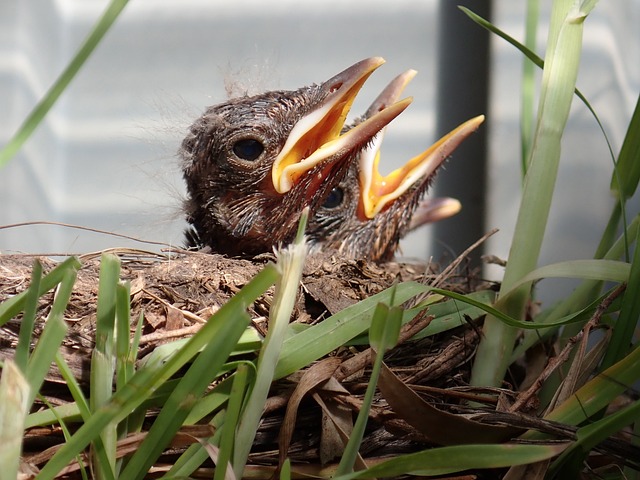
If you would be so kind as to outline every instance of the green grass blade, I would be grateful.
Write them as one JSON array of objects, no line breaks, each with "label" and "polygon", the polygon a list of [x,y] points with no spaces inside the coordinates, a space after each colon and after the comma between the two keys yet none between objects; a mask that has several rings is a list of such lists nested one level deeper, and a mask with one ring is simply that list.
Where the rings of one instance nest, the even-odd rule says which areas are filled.
[{"label": "green grass blade", "polygon": [[[627,196],[619,197],[625,199],[632,195],[637,186],[640,175],[640,168],[635,160],[639,157],[640,141],[636,132],[640,131],[640,96],[636,107],[619,158],[617,162],[609,138],[599,117],[582,92],[576,88],[574,93],[583,103],[596,121],[606,143],[614,166],[614,171],[611,184],[611,189],[617,192],[618,176],[627,180],[625,189]],[[521,127],[523,138],[523,153],[530,153],[528,133],[531,129],[528,125],[528,99],[531,95],[530,90],[530,80],[527,66],[534,64],[540,68],[544,68],[544,62],[532,49],[529,40],[529,23],[533,14],[527,16],[527,36],[526,45],[522,45],[516,40],[483,18],[464,7],[459,8],[476,23],[482,27],[500,37],[519,50],[532,63],[525,63],[523,78],[523,108],[521,118]],[[624,199],[614,209],[607,230],[605,230],[599,251],[604,251],[608,246],[608,238],[615,234],[620,218],[625,219]],[[589,8],[582,11],[590,11],[595,2],[589,2]],[[537,3],[537,0],[530,0],[529,7],[533,10],[532,3]],[[526,157],[523,158],[523,166],[527,165]],[[619,168],[617,163],[621,161],[623,165]],[[602,258],[597,253],[594,258]],[[630,257],[626,248],[627,254],[626,258]]]},{"label": "green grass blade", "polygon": [[348,480],[358,478],[398,477],[404,475],[433,476],[444,475],[474,469],[490,469],[529,464],[549,459],[559,454],[566,448],[567,444],[537,445],[500,444],[500,445],[489,444],[487,445],[464,445],[435,448],[407,455],[400,455],[371,467],[366,470],[334,478],[334,480]]},{"label": "green grass blade", "polygon": [[62,468],[91,442],[105,426],[112,422],[119,422],[149,398],[173,375],[197,354],[199,350],[215,339],[225,338],[236,319],[234,315],[240,305],[245,308],[253,302],[269,288],[277,278],[278,273],[274,265],[269,264],[251,280],[215,314],[209,320],[189,341],[183,348],[176,352],[159,368],[144,367],[137,371],[128,383],[115,393],[106,404],[80,427],[64,446],[60,448],[41,470],[39,480],[52,480]]},{"label": "green grass blade", "polygon": [[[190,340],[187,338],[183,338],[156,347],[153,352],[144,358],[142,364],[150,367],[155,366],[159,366],[165,362],[173,353],[181,349]],[[262,340],[260,336],[253,327],[248,327],[243,333],[238,343],[234,348],[233,355],[244,355],[256,352],[262,347]]]},{"label": "green grass blade", "polygon": [[[113,393],[113,386],[116,360],[114,340],[115,328],[116,290],[119,281],[120,269],[120,261],[117,256],[110,254],[103,254],[101,260],[97,306],[97,311],[95,343],[91,359],[90,386],[90,396],[89,400],[90,410],[95,413],[104,405],[108,403]],[[100,434],[100,445],[94,444],[93,450],[95,471],[98,478],[113,478],[115,474],[116,460],[117,425],[114,421],[103,428]]]},{"label": "green grass blade", "polygon": [[[602,291],[603,281],[584,281],[570,295],[551,308],[544,311],[535,317],[535,322],[539,325],[547,325],[551,328],[545,329],[525,330],[522,340],[513,351],[511,361],[513,362],[520,358],[531,347],[548,336],[555,333],[560,325],[565,325],[563,332],[570,331],[575,332],[582,328],[585,322],[589,319],[584,317],[581,321],[574,323],[568,323],[563,321],[563,319],[572,318],[576,318],[576,312],[593,312],[597,306],[604,297],[601,292]],[[560,341],[559,345],[565,345],[567,341]],[[568,339],[571,335],[566,336]]]},{"label": "green grass blade", "polygon": [[[612,246],[617,239],[620,221],[623,217],[623,207],[621,202],[616,202],[611,212],[610,216],[595,253],[594,258],[598,259],[603,258],[605,254]],[[625,245],[624,251],[625,255],[624,259],[628,261],[630,258],[628,250],[628,244],[629,240],[625,237],[624,239]]]},{"label": "green grass blade", "polygon": [[[142,329],[144,322],[144,313],[142,310],[139,316],[134,334],[131,343],[126,361],[126,383],[132,378],[135,373],[135,367],[139,349],[140,339],[142,335]],[[120,424],[122,425],[121,430],[128,433],[139,432],[142,430],[143,423],[145,419],[145,408],[138,408]],[[129,299],[126,300],[129,304]]]},{"label": "green grass blade", "polygon": [[[628,196],[619,196],[620,201],[614,208],[608,225],[605,230],[595,258],[601,258],[602,252],[609,248],[609,243],[616,234],[620,218],[626,226],[624,200],[634,194],[640,175],[640,168],[637,161],[640,147],[640,140],[637,134],[640,127],[640,96],[636,107],[617,163],[611,143],[599,117],[589,102],[579,89],[575,88],[575,94],[587,108],[595,120],[607,145],[614,167],[613,176],[611,186],[612,190],[617,191],[618,177],[626,179],[626,186],[625,191]],[[523,93],[523,107],[521,117],[522,145],[523,155],[530,154],[530,141],[528,136],[531,129],[529,122],[528,106],[531,93],[529,70],[527,67],[533,64],[540,68],[544,68],[544,61],[533,52],[528,37],[525,46],[483,18],[477,15],[464,7],[459,8],[479,25],[503,39],[523,53],[532,63],[525,62],[522,85]],[[529,31],[532,14],[527,16],[527,36],[529,36]],[[523,156],[523,172],[526,172],[527,162],[528,157]],[[590,11],[597,2],[588,2],[588,8],[582,11]],[[537,3],[537,0],[530,0],[529,7],[533,10],[532,3]],[[628,247],[625,243],[626,259],[629,258]],[[622,167],[617,166],[622,161]]]},{"label": "green grass blade", "polygon": [[[618,396],[640,379],[640,348],[635,348],[629,355],[590,380],[560,405],[547,415],[544,419],[571,425],[579,425],[600,412],[605,408]],[[542,439],[545,435],[530,430],[522,436],[528,439]]]},{"label": "green grass blade", "polygon": [[[308,247],[299,229],[297,240],[293,244],[278,252],[278,264],[281,274],[274,295],[274,302],[271,307],[269,315],[269,325],[268,332],[258,358],[257,374],[256,380],[239,423],[236,436],[233,455],[233,471],[237,478],[241,478],[256,432],[281,353],[288,326],[296,300]],[[301,219],[302,229],[306,223],[306,213]]]},{"label": "green grass blade", "polygon": [[76,421],[81,420],[85,421],[89,418],[91,414],[88,401],[85,397],[81,388],[63,356],[62,356],[59,350],[56,354],[55,362],[74,400],[74,403],[69,403],[32,413],[27,417],[26,428],[30,428],[36,426],[50,425],[62,421]]},{"label": "green grass blade", "polygon": [[[127,383],[134,374],[136,363],[138,356],[140,341],[142,334],[142,330],[144,323],[144,311],[141,311],[137,320],[136,325],[135,331],[128,350],[128,356],[126,360],[127,368]],[[130,300],[128,297],[127,301],[130,305]],[[129,290],[130,286],[126,288]]]},{"label": "green grass blade", "polygon": [[[522,53],[536,66],[542,69],[545,64],[544,60],[541,58],[527,46],[523,45],[514,38],[498,28],[485,19],[461,5],[459,8],[472,20],[480,26],[500,37],[516,48]],[[611,158],[615,162],[615,158],[612,147],[603,125],[598,115],[586,98],[579,89],[575,88],[574,93],[582,102],[587,108],[596,122],[606,142]],[[523,160],[523,164],[527,165],[529,159],[528,157]],[[530,157],[530,147],[528,151]]]},{"label": "green grass blade", "polygon": [[290,460],[286,459],[282,466],[281,470],[280,471],[280,480],[291,480],[291,467]]},{"label": "green grass blade", "polygon": [[135,351],[130,351],[130,344],[129,333],[131,320],[130,315],[130,282],[116,285],[115,311],[116,329],[115,345],[116,351],[116,389],[125,384],[132,377],[134,370],[134,361],[137,356]]},{"label": "green grass blade", "polygon": [[[116,363],[115,367],[116,383],[116,391],[126,384],[133,375],[135,370],[135,361],[137,357],[137,346],[141,333],[141,323],[139,320],[131,346],[130,344],[130,326],[131,322],[130,287],[130,282],[116,284],[115,301],[115,353]],[[132,419],[132,427],[140,423],[137,418],[133,419],[130,417],[117,425],[116,430],[117,439],[124,439],[129,431],[129,420]]]},{"label": "green grass blade", "polygon": [[[203,462],[209,458],[209,454],[199,442],[198,444],[192,444],[176,461],[164,478],[168,479],[191,478],[190,476],[196,469],[200,467]],[[218,445],[220,440],[221,431],[219,418],[224,416],[221,414],[215,417],[210,423],[216,430],[215,434],[207,440],[210,445]]]},{"label": "green grass blade", "polygon": [[90,417],[91,413],[89,402],[86,398],[78,382],[63,356],[58,352],[57,352],[55,361],[68,388],[74,400],[75,404],[70,404],[75,406],[78,412],[85,421]]},{"label": "green grass blade", "polygon": [[[227,378],[218,384],[195,404],[191,412],[185,421],[185,425],[192,425],[198,422],[206,416],[218,411],[228,400],[231,393],[231,389],[233,380],[233,376]],[[252,374],[255,375],[255,370]]]},{"label": "green grass blade", "polygon": [[48,112],[68,86],[77,73],[92,53],[95,48],[112,25],[128,2],[128,0],[112,0],[106,10],[72,60],[45,95],[25,120],[14,135],[0,152],[0,169],[15,155],[41,122]]},{"label": "green grass blade", "polygon": [[202,395],[209,384],[223,372],[222,368],[240,336],[250,322],[250,318],[244,305],[236,305],[233,321],[228,324],[215,336],[211,340],[199,354],[182,378],[168,399],[147,435],[127,464],[121,475],[121,479],[141,479],[145,477],[149,469],[171,441],[191,410],[196,400]]},{"label": "green grass blade", "polygon": [[27,365],[35,322],[38,305],[40,285],[43,270],[40,262],[36,260],[33,265],[30,284],[25,296],[25,308],[20,327],[18,343],[16,347],[14,360],[16,365],[22,372],[26,372]]},{"label": "green grass blade", "polygon": [[26,421],[25,428],[30,428],[40,426],[52,425],[58,423],[59,419],[69,422],[83,421],[83,418],[77,405],[75,402],[60,405],[47,409],[42,410],[29,414]]},{"label": "green grass blade", "polygon": [[378,303],[385,303],[391,306],[398,305],[427,290],[427,287],[415,282],[405,282],[397,285],[393,304],[392,301],[392,290],[388,289],[370,297],[337,313],[320,323],[299,333],[292,337],[287,338],[283,346],[282,353],[274,374],[276,379],[281,378],[292,373],[334,350],[354,338],[363,333],[369,328],[372,316]]},{"label": "green grass blade", "polygon": [[[553,324],[559,319],[584,308],[602,293],[603,282],[600,278],[594,280],[587,280],[581,284],[567,297],[556,306],[543,312],[540,316],[536,317],[536,322]],[[606,260],[619,259],[624,253],[626,241],[635,241],[640,225],[640,216],[636,216],[622,235],[605,251],[596,252],[596,256]],[[513,353],[512,362],[520,357],[524,352],[538,341],[540,336],[544,336],[552,332],[548,330],[536,332],[525,332],[523,339]],[[582,327],[582,322],[567,326],[562,331],[559,344],[564,345],[567,339],[575,335]]]},{"label": "green grass blade", "polygon": [[[606,233],[609,232],[609,236],[614,236],[618,224],[617,220],[621,218],[625,227],[626,225],[626,200],[634,195],[640,180],[640,133],[640,95],[637,100],[636,106],[624,139],[612,177],[611,184],[612,191],[617,194],[619,202],[612,213]],[[625,258],[630,259],[629,240],[625,237]]]},{"label": "green grass blade", "polygon": [[59,348],[63,340],[68,328],[63,319],[64,312],[68,304],[76,279],[76,272],[74,268],[66,270],[55,295],[53,303],[43,330],[31,356],[28,361],[27,368],[25,375],[32,389],[29,405],[33,402],[36,394],[39,390],[57,354]]},{"label": "green grass blade", "polygon": [[[556,475],[560,478],[577,478],[582,470],[586,456],[600,443],[620,431],[624,428],[637,422],[640,417],[640,400],[636,401],[612,414],[583,427],[576,432],[577,441],[572,443],[551,465],[549,471],[549,477]],[[635,459],[636,465],[640,466],[640,459]]]},{"label": "green grass blade", "polygon": [[566,325],[588,319],[592,313],[607,295],[603,295],[594,300],[584,308],[552,321],[547,318],[544,322],[539,323],[520,320],[509,316],[492,306],[478,301],[470,297],[453,292],[439,289],[432,289],[436,292],[448,296],[461,302],[465,302],[478,308],[502,322],[506,325],[528,330],[537,330]]},{"label": "green grass blade", "polygon": [[46,323],[42,333],[30,358],[25,375],[31,387],[31,395],[29,399],[29,406],[33,403],[35,396],[39,390],[62,342],[66,334],[68,328],[61,315],[50,315]]},{"label": "green grass blade", "polygon": [[[187,417],[184,421],[182,425],[191,425],[201,420],[203,417],[221,409],[228,401],[234,376],[230,376],[218,384],[205,396],[197,400]],[[166,478],[187,477],[193,473],[209,456],[207,452],[199,442],[190,446],[180,457],[174,464],[168,473]],[[218,421],[221,415],[216,415],[210,423],[216,428],[216,433],[209,441],[210,444],[217,445],[220,435],[221,430]],[[253,364],[243,364],[253,367]]]},{"label": "green grass blade", "polygon": [[[55,268],[41,279],[38,297],[42,295],[53,288],[63,280],[70,269],[76,271],[82,266],[77,257],[70,257]],[[0,326],[3,326],[4,324],[24,310],[28,291],[25,291],[5,301],[0,304]]]},{"label": "green grass blade", "polygon": [[[484,307],[492,305],[495,298],[495,292],[487,290],[483,290],[464,295],[462,298],[474,300],[479,303],[461,302],[453,298],[429,306],[429,314],[434,317],[428,326],[413,336],[412,341],[435,335],[467,324],[469,319],[475,320],[486,313]],[[367,331],[342,344],[343,346],[366,345],[370,344]],[[410,321],[426,307],[418,306],[404,311],[402,321],[403,325]],[[304,324],[295,324],[290,324],[290,338],[316,326]],[[333,322],[333,317],[324,321]],[[402,284],[398,284],[397,288],[402,288]],[[423,291],[428,290],[424,286]],[[288,345],[288,340],[284,343]],[[475,305],[481,305],[481,308]]]},{"label": "green grass blade", "polygon": [[[384,304],[378,304],[374,313],[369,333],[370,346],[383,355],[388,349],[393,347],[397,343],[400,330],[402,324],[403,310],[397,306],[390,307]],[[393,299],[397,285],[393,285],[391,294]]]},{"label": "green grass blade", "polygon": [[[530,158],[530,153],[533,140],[535,114],[534,110],[535,88],[535,64],[529,61],[525,58],[523,62],[522,91],[520,121],[521,137],[521,152],[522,172],[523,180],[526,175],[528,158]],[[525,31],[525,39],[524,48],[532,52],[535,47],[539,15],[539,0],[527,0],[527,7]]]},{"label": "green grass blade", "polygon": [[[574,2],[570,0],[560,0],[553,3],[545,67],[543,74],[537,124],[515,230],[500,293],[507,292],[523,277],[535,269],[542,243],[549,213],[560,159],[561,140],[573,97],[581,52],[584,15],[576,9]],[[492,317],[488,317],[485,322],[472,373],[471,383],[475,385],[499,385],[506,371],[514,346],[517,330]],[[498,299],[500,310],[512,317],[522,319],[526,303],[529,298],[530,286],[525,284],[514,291],[502,302]]]},{"label": "green grass blade", "polygon": [[227,470],[230,466],[235,438],[236,429],[245,397],[249,380],[249,374],[253,372],[252,367],[244,362],[238,368],[234,375],[231,393],[229,397],[228,404],[224,419],[220,441],[220,447],[214,475],[214,480],[225,480]]},{"label": "green grass blade", "polygon": [[11,360],[5,360],[0,378],[0,464],[2,468],[2,478],[13,479],[21,477],[18,475],[20,463],[22,442],[26,415],[30,404],[29,400],[32,396],[29,383],[15,363]]},{"label": "green grass blade", "polygon": [[[632,242],[636,241],[640,225],[640,215],[636,215],[622,234],[605,253],[599,251],[595,254],[600,254],[604,260],[618,259],[624,256],[627,249],[628,242]],[[573,294],[569,298],[562,302],[565,306],[571,306],[573,301],[584,302],[590,301],[597,293],[590,294],[602,289],[603,281],[587,281],[585,286],[579,286]],[[575,335],[583,326],[577,324],[563,330],[560,339],[562,345],[567,339]]]},{"label": "green grass blade", "polygon": [[617,174],[613,175],[611,181],[611,189],[618,194],[619,198],[627,199],[633,196],[640,180],[640,142],[640,96],[639,96],[618,157],[617,168]]},{"label": "green grass blade", "polygon": [[532,271],[514,283],[510,289],[505,291],[502,295],[503,300],[523,285],[530,284],[531,282],[547,278],[576,278],[592,280],[617,282],[619,283],[626,282],[629,277],[631,267],[628,263],[619,261],[603,259],[584,259],[559,262],[541,267]]},{"label": "green grass blade", "polygon": [[[467,319],[476,320],[486,312],[477,306],[466,302],[460,302],[455,299],[449,299],[451,300],[438,303],[429,307],[429,314],[435,317],[428,326],[415,335],[412,339],[416,340],[444,332],[468,323]],[[477,301],[483,305],[491,305],[495,299],[495,293],[492,291],[485,290],[464,295],[464,297]],[[418,314],[417,309],[413,313]],[[411,319],[416,315],[411,315]],[[413,309],[406,312],[414,311]]]},{"label": "green grass blade", "polygon": [[[352,472],[357,459],[359,450],[364,434],[382,366],[384,353],[397,343],[402,321],[402,309],[397,306],[390,307],[381,303],[376,306],[369,334],[372,347],[376,353],[373,359],[372,371],[370,377],[360,410],[336,472],[338,476]],[[392,288],[392,302],[395,292],[395,284]]]},{"label": "green grass blade", "polygon": [[610,343],[602,362],[602,368],[606,369],[624,357],[629,351],[630,347],[633,343],[634,333],[640,317],[640,303],[638,300],[640,297],[640,253],[636,245],[634,257],[632,262],[628,281],[619,315],[615,323]]},{"label": "green grass blade", "polygon": [[[71,437],[71,433],[65,421],[62,417],[57,417],[55,422],[59,425],[64,437],[65,441]],[[89,476],[86,471],[86,467],[83,463],[83,459],[81,455],[77,455],[75,459],[80,467],[80,473],[83,480],[88,480]],[[58,410],[49,403],[46,398],[42,397],[40,398],[48,408],[47,410],[55,415],[57,415],[60,410]]]}]

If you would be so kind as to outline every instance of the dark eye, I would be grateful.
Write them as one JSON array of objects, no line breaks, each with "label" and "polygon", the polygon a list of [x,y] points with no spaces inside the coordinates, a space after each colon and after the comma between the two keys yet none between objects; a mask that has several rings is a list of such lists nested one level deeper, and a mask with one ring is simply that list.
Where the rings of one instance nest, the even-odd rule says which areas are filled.
[{"label": "dark eye", "polygon": [[339,207],[343,203],[344,197],[344,193],[343,189],[339,187],[335,187],[329,194],[325,200],[323,204],[323,208],[333,209]]},{"label": "dark eye", "polygon": [[241,159],[249,161],[253,161],[257,159],[261,155],[264,150],[263,144],[257,140],[253,139],[244,139],[236,142],[233,146],[233,151],[236,156]]}]

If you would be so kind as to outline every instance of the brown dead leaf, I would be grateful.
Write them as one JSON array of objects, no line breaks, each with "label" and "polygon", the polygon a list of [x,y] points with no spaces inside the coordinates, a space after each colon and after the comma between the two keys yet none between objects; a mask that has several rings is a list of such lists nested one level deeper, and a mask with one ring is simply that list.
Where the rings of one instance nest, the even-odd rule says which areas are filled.
[{"label": "brown dead leaf", "polygon": [[140,275],[135,278],[131,280],[130,287],[130,296],[133,297],[145,289],[146,283],[144,279],[141,275]]},{"label": "brown dead leaf", "polygon": [[174,330],[182,328],[184,325],[184,316],[182,312],[178,309],[170,305],[167,305],[167,317],[165,326],[166,330]]},{"label": "brown dead leaf", "polygon": [[352,431],[353,425],[352,410],[346,407],[343,403],[336,401],[334,397],[335,393],[340,393],[346,395],[350,393],[333,376],[322,386],[322,390],[313,393],[313,397],[322,408],[322,412],[320,446],[320,461],[323,466],[341,455]]},{"label": "brown dead leaf", "polygon": [[[171,443],[171,447],[188,446],[197,442],[201,439],[211,437],[215,432],[214,428],[210,425],[197,425],[193,426],[183,426],[176,434]],[[116,448],[116,458],[121,458],[136,451],[148,434],[146,431],[129,435],[125,438],[118,441]],[[28,457],[28,463],[33,466],[43,464],[51,458],[65,444],[60,444],[49,448],[38,454]],[[76,459],[68,464],[59,474],[59,476],[65,475],[79,470],[81,467]],[[85,453],[82,457],[86,464],[87,458]]]},{"label": "brown dead leaf", "polygon": [[334,357],[328,357],[307,369],[290,397],[280,431],[279,438],[279,466],[282,466],[286,458],[296,422],[297,414],[299,405],[305,395],[330,378],[341,363],[341,359]]},{"label": "brown dead leaf", "polygon": [[396,414],[436,444],[443,445],[454,445],[474,443],[493,443],[503,441],[521,432],[520,429],[482,424],[465,418],[461,416],[440,410],[427,403],[413,390],[396,376],[387,366],[383,364],[378,386],[383,396]]},{"label": "brown dead leaf", "polygon": [[337,279],[333,278],[323,278],[319,279],[311,279],[306,281],[304,285],[306,291],[317,301],[324,305],[328,312],[332,315],[356,303],[358,299],[353,296],[348,296],[348,292],[343,289],[343,283]]},{"label": "brown dead leaf", "polygon": [[537,462],[533,464],[512,466],[505,475],[504,480],[543,480],[545,477],[551,460],[544,460],[546,461]]},{"label": "brown dead leaf", "polygon": [[165,321],[165,317],[150,311],[149,311],[145,313],[145,320],[154,330],[160,327],[161,324]]}]

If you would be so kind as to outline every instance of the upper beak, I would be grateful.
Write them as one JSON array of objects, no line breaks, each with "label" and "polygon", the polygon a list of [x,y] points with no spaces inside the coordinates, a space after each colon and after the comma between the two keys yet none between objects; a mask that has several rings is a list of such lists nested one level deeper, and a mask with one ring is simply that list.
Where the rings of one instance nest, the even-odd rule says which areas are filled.
[{"label": "upper beak", "polygon": [[[484,116],[480,115],[464,123],[443,137],[425,151],[409,160],[405,165],[384,176],[380,174],[378,166],[380,158],[380,148],[383,132],[380,132],[370,147],[360,156],[359,177],[361,192],[361,212],[365,218],[371,219],[388,205],[400,197],[414,184],[425,182],[465,139],[478,128],[484,120]],[[383,91],[368,110],[367,114],[375,111],[398,98],[408,83],[415,75],[416,71],[410,70],[395,78]],[[433,215],[427,215],[427,218],[445,218],[454,214],[459,210],[459,204],[447,203],[445,209],[436,214],[436,210],[432,210]]]},{"label": "upper beak", "polygon": [[326,90],[327,94],[323,102],[297,122],[291,131],[282,150],[276,158],[272,167],[272,180],[277,193],[287,193],[300,177],[320,163],[328,160],[332,163],[346,157],[349,152],[364,145],[407,107],[411,103],[411,99],[405,99],[383,108],[355,128],[341,134],[347,116],[355,98],[363,85],[372,72],[385,62],[381,57],[374,57],[360,61],[322,84],[321,88]]}]

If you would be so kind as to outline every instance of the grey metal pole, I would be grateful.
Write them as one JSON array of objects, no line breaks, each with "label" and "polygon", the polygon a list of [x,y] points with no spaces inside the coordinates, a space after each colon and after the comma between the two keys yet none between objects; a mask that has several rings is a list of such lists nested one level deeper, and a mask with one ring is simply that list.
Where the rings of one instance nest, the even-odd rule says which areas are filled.
[{"label": "grey metal pole", "polygon": [[[459,1],[441,0],[439,7],[439,61],[436,133],[441,136],[472,116],[488,113],[489,68],[489,33],[469,19],[457,6],[462,4],[486,19],[491,18],[491,0]],[[485,233],[485,192],[487,156],[487,134],[489,117],[478,131],[458,148],[436,180],[434,194],[440,196],[450,196],[462,201],[462,211],[453,218],[434,224],[433,236],[434,242],[431,253],[436,261],[440,259],[444,261],[458,255]],[[481,251],[477,250],[472,257],[472,265],[479,266]]]}]

